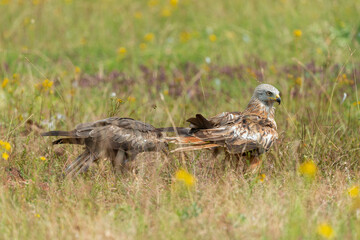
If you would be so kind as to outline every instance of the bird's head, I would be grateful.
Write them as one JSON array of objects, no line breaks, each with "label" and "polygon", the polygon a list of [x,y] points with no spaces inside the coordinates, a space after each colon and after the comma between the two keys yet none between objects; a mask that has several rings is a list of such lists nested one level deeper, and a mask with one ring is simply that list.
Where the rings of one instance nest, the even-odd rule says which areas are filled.
[{"label": "bird's head", "polygon": [[269,84],[261,84],[255,88],[254,93],[252,98],[260,100],[263,104],[269,107],[272,107],[275,102],[279,103],[280,104],[281,102],[280,93],[278,89],[277,89],[273,86]]}]

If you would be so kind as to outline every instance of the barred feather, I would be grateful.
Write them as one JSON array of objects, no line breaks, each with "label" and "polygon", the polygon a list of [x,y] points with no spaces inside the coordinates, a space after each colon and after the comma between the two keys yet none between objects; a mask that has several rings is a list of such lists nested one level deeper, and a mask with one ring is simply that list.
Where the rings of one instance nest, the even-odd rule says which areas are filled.
[{"label": "barred feather", "polygon": [[174,151],[196,150],[209,147],[213,145],[217,147],[220,146],[224,148],[231,154],[248,154],[249,152],[253,155],[259,155],[269,150],[278,137],[276,123],[274,119],[275,110],[273,107],[273,103],[280,100],[269,96],[269,92],[275,96],[279,96],[279,91],[271,85],[265,84],[261,84],[255,89],[254,94],[247,107],[243,112],[224,112],[208,119],[197,113],[196,118],[191,118],[187,120],[192,128],[189,132],[189,136],[180,136],[172,138],[172,141],[182,144],[192,145],[193,146],[180,147]]}]

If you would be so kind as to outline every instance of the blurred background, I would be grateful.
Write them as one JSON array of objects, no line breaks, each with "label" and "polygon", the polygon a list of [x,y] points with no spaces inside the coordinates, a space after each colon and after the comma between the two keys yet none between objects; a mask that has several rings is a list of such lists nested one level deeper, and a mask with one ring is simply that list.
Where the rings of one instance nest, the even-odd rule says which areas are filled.
[{"label": "blurred background", "polygon": [[[122,109],[136,117],[146,109],[156,105],[160,93],[173,98],[181,98],[183,104],[191,103],[201,107],[206,100],[216,99],[215,105],[225,107],[222,103],[235,104],[235,97],[244,105],[258,82],[268,82],[275,85],[290,98],[290,94],[300,97],[305,94],[302,90],[307,87],[331,91],[334,83],[354,89],[356,79],[359,75],[359,54],[356,50],[360,44],[360,7],[357,1],[290,0],[268,1],[210,1],[174,0],[123,1],[107,0],[97,1],[61,0],[57,1],[45,0],[1,0],[0,53],[2,86],[0,107],[13,106],[8,114],[18,109],[18,115],[25,113],[28,117],[34,109],[43,108],[44,104],[51,108],[52,100],[62,100],[56,103],[58,112],[68,111],[77,114],[68,106],[81,107],[77,104],[83,97],[81,108],[91,106],[96,115],[107,115],[115,106],[108,107],[110,96],[118,98],[118,103],[143,101],[135,106],[139,111],[123,105]],[[335,96],[341,100],[346,92],[352,103],[356,101],[355,92],[342,90]],[[24,102],[35,105],[30,108],[24,109]],[[51,94],[44,100],[46,91]],[[322,97],[315,91],[315,96]]]},{"label": "blurred background", "polygon": [[[360,239],[359,161],[360,109],[359,87],[360,69],[360,5],[358,0],[140,0],[0,0],[0,177],[0,238],[9,239],[302,239]],[[275,109],[279,138],[277,144],[263,158],[263,167],[258,175],[245,175],[234,169],[220,169],[222,155],[215,159],[206,151],[189,152],[185,161],[176,154],[165,156],[161,154],[141,155],[133,164],[134,170],[128,175],[114,176],[108,162],[104,161],[76,180],[63,181],[59,176],[81,150],[78,146],[51,147],[51,138],[40,138],[40,132],[54,129],[69,130],[79,123],[93,121],[110,116],[131,117],[161,127],[171,126],[171,117],[177,126],[187,126],[186,119],[200,113],[207,117],[226,111],[240,111],[245,108],[256,86],[263,82],[269,83],[281,90],[282,104]],[[180,190],[176,187],[179,182],[191,185]]]}]

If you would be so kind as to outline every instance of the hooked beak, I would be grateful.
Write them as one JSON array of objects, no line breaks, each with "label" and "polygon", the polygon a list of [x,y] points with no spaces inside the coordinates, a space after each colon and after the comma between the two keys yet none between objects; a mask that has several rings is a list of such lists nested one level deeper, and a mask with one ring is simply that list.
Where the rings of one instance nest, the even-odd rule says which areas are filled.
[{"label": "hooked beak", "polygon": [[275,101],[279,103],[280,106],[281,103],[281,99],[279,95],[277,94],[275,97]]}]

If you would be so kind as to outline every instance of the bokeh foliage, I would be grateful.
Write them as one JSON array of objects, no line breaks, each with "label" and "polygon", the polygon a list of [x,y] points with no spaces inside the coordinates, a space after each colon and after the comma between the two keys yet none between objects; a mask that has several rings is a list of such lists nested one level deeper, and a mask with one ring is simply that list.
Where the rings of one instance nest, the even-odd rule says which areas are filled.
[{"label": "bokeh foliage", "polygon": [[[315,0],[237,1],[153,0],[146,1],[84,0],[0,0],[0,128],[1,152],[0,170],[3,177],[0,187],[0,239],[90,238],[217,239],[221,238],[308,239],[320,238],[359,239],[359,164],[360,106],[359,91],[360,61],[360,6],[356,0],[336,1]],[[222,156],[215,160],[207,151],[190,153],[186,156],[153,154],[140,156],[127,176],[114,177],[107,162],[102,162],[79,179],[62,181],[59,177],[64,167],[81,149],[74,147],[52,148],[49,139],[40,138],[39,133],[51,129],[70,129],[78,123],[113,116],[132,117],[159,126],[171,126],[170,117],[178,126],[186,126],[185,120],[199,112],[209,116],[225,111],[239,111],[245,107],[255,86],[261,82],[271,83],[282,92],[282,105],[277,108],[277,121],[280,138],[278,144],[265,156],[261,175],[241,174],[238,170],[220,168]],[[181,186],[178,178],[185,182],[190,179],[191,188]]]}]

